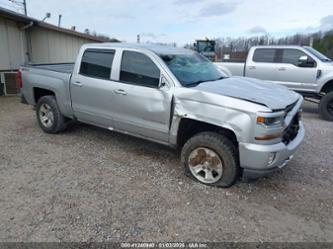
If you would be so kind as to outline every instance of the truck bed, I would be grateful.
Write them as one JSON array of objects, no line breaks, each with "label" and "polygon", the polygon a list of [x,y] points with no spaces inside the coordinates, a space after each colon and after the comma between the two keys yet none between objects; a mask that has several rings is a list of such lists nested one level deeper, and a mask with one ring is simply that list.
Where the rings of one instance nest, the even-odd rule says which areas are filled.
[{"label": "truck bed", "polygon": [[56,63],[52,64],[30,64],[23,66],[22,75],[23,82],[22,84],[21,93],[25,96],[26,102],[32,105],[36,105],[36,101],[34,96],[34,92],[37,89],[43,89],[55,93],[58,99],[58,104],[60,109],[63,114],[69,117],[73,114],[71,106],[70,89],[70,81],[74,67],[74,63]]},{"label": "truck bed", "polygon": [[68,73],[71,74],[73,70],[74,66],[74,63],[54,63],[50,64],[28,64],[27,67],[31,67],[34,68],[47,70],[64,73]]},{"label": "truck bed", "polygon": [[217,63],[213,63],[218,67],[225,73],[229,76],[244,76],[244,73],[245,63],[237,62],[215,62]]}]

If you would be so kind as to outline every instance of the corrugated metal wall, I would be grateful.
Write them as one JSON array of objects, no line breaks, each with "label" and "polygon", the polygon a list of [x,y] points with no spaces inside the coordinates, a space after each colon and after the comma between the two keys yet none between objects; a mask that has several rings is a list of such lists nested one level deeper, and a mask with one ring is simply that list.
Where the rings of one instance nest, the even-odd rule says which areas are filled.
[{"label": "corrugated metal wall", "polygon": [[[24,31],[23,27],[25,24],[7,19],[0,16],[0,94],[14,94],[20,92],[12,72],[20,67],[19,66],[27,62],[34,63],[51,63],[74,62],[81,46],[86,43],[91,43],[92,41],[84,38],[40,27],[33,26]],[[27,40],[26,36],[30,38],[31,50],[30,61],[28,61],[27,54]]]},{"label": "corrugated metal wall", "polygon": [[[90,40],[52,30],[41,27],[33,27],[29,29],[31,44],[31,63],[47,63],[74,62],[81,45],[93,42]],[[27,43],[25,33],[22,28],[23,24],[19,27],[19,23],[0,17],[0,70],[15,70],[22,64],[27,61],[26,56],[26,47]]]},{"label": "corrugated metal wall", "polygon": [[25,57],[25,37],[24,33],[21,29],[16,22],[6,19],[0,17],[0,70],[8,70],[17,69],[20,65],[24,63]]},{"label": "corrugated metal wall", "polygon": [[34,27],[30,32],[31,41],[32,47],[32,59],[31,57],[33,63],[51,63],[70,62],[74,62],[81,46],[86,43],[91,43],[92,41],[81,38],[67,34],[39,27]]}]

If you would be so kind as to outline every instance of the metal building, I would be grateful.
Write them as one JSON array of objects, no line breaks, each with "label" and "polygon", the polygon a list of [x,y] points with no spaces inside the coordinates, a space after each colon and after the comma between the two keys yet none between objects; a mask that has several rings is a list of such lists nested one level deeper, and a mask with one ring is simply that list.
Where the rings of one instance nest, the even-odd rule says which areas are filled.
[{"label": "metal building", "polygon": [[18,94],[19,88],[16,82],[15,72],[21,64],[30,63],[51,63],[74,62],[79,49],[82,44],[93,42],[103,42],[103,40],[93,36],[71,30],[58,27],[35,19],[0,7],[0,95]]}]

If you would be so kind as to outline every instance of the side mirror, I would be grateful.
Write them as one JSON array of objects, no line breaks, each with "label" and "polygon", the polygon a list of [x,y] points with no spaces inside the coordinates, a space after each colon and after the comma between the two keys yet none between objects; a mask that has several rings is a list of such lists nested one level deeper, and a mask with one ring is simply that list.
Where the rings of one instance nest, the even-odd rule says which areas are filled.
[{"label": "side mirror", "polygon": [[161,74],[159,88],[169,88],[170,86],[169,82],[168,81],[163,74],[162,76]]},{"label": "side mirror", "polygon": [[304,55],[299,57],[299,62],[303,62],[303,63],[308,61],[308,56]]},{"label": "side mirror", "polygon": [[312,61],[314,60],[305,55],[304,55],[300,57],[298,61],[298,66],[301,67],[314,67],[315,63],[316,62]]}]

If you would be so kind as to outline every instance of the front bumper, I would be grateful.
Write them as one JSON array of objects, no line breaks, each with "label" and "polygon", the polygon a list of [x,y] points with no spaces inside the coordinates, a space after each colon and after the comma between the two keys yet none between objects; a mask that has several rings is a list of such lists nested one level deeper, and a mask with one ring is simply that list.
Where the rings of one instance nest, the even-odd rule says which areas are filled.
[{"label": "front bumper", "polygon": [[[282,142],[276,144],[270,145],[266,145],[243,143],[239,143],[239,150],[240,166],[244,169],[243,173],[243,177],[248,179],[251,178],[257,178],[261,176],[269,174],[285,166],[292,158],[297,149],[304,139],[305,133],[304,127],[301,121],[300,124],[300,128],[296,137],[287,145]],[[275,157],[272,163],[268,164],[271,153],[275,153]]]}]

